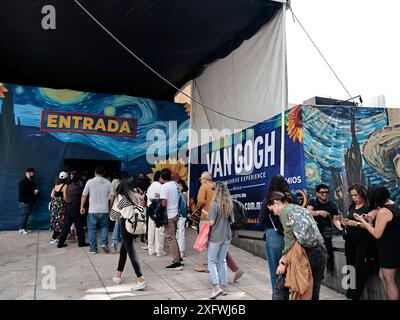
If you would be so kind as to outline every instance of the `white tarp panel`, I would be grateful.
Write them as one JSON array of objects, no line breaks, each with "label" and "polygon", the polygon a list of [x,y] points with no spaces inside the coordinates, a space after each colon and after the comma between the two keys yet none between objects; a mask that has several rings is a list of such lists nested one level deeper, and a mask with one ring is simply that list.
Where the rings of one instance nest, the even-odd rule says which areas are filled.
[{"label": "white tarp panel", "polygon": [[[225,58],[212,63],[205,69],[204,73],[193,81],[192,96],[197,100],[226,115],[246,121],[235,120],[208,109],[193,101],[191,109],[191,127],[200,138],[202,129],[215,129],[222,130],[226,128],[233,129],[244,129],[273,116],[281,111],[282,107],[287,105],[287,80],[286,57],[286,48],[284,8],[265,26],[260,31]],[[200,141],[191,135],[190,149],[209,141]],[[220,138],[214,134],[211,140]]]}]

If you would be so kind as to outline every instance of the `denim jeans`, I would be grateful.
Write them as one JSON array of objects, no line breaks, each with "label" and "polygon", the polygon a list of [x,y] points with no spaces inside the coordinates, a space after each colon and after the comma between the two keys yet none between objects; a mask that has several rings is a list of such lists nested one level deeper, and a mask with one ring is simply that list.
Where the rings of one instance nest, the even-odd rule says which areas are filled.
[{"label": "denim jeans", "polygon": [[96,231],[97,225],[98,223],[101,229],[101,244],[104,245],[108,245],[108,228],[109,224],[108,217],[108,213],[89,213],[88,215],[87,222],[89,239],[90,247],[90,251],[95,252],[93,251],[97,251],[97,233]]},{"label": "denim jeans", "polygon": [[121,243],[121,218],[118,218],[115,222],[115,223],[112,235],[112,244],[116,246],[120,241]]},{"label": "denim jeans", "polygon": [[29,217],[31,214],[32,209],[33,207],[33,203],[27,203],[19,202],[19,207],[22,219],[21,217],[21,220],[20,229],[22,229],[26,230]]},{"label": "denim jeans", "polygon": [[209,242],[208,249],[208,269],[210,273],[213,286],[214,285],[220,285],[227,288],[228,279],[227,272],[227,268],[226,257],[230,241],[219,243]]},{"label": "denim jeans", "polygon": [[278,233],[272,228],[268,228],[266,231],[266,252],[267,260],[269,268],[272,288],[274,294],[277,278],[276,271],[278,267],[280,258],[282,257],[282,252],[284,248],[284,237]]}]

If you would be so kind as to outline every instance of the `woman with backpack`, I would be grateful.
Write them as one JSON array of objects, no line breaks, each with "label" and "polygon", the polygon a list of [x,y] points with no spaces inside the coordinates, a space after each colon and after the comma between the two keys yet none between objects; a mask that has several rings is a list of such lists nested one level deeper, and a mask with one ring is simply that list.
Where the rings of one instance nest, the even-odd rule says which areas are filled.
[{"label": "woman with backpack", "polygon": [[208,249],[208,267],[211,277],[213,288],[210,298],[213,299],[223,294],[227,294],[225,290],[228,282],[226,257],[232,237],[230,224],[234,222],[233,207],[231,196],[228,187],[223,182],[215,182],[215,196],[208,213],[209,223],[210,227]]},{"label": "woman with backpack", "polygon": [[[144,198],[144,194],[140,189],[140,182],[124,179],[119,184],[117,190],[117,196],[110,214],[110,218],[114,221],[119,218],[121,218],[121,236],[122,240],[116,276],[111,280],[118,284],[122,283],[122,275],[128,254],[138,281],[131,289],[136,291],[144,289],[146,287],[145,280],[141,271],[139,261],[134,246],[134,232],[136,227],[138,227],[137,215],[137,211],[143,212]],[[139,223],[143,225],[143,221]],[[134,223],[133,227],[130,225]]]},{"label": "woman with backpack", "polygon": [[[285,300],[289,299],[289,289],[286,287],[287,267],[298,271],[297,276],[300,272],[302,276],[307,275],[312,278],[308,282],[309,297],[313,300],[319,300],[319,294],[321,282],[324,277],[324,273],[327,262],[327,253],[323,239],[315,221],[313,217],[308,210],[299,206],[289,202],[290,196],[280,192],[274,192],[269,196],[267,204],[270,211],[279,218],[284,230],[284,247],[281,258],[276,272],[279,276],[276,283],[273,296],[273,300]],[[292,248],[297,249],[299,244],[301,246],[300,251],[305,253],[304,257],[306,261],[300,260],[306,264],[296,267],[289,264],[298,262],[298,260],[289,261],[289,256],[300,256],[298,251],[293,255]],[[293,282],[295,285],[304,280],[304,277],[298,277]],[[292,281],[292,272],[288,280]],[[306,266],[311,273],[306,271]]]}]

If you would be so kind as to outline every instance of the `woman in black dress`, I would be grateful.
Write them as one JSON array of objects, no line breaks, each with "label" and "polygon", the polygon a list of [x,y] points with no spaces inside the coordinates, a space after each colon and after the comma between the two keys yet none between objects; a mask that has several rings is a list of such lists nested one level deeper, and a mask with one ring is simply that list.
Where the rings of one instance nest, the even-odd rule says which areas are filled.
[{"label": "woman in black dress", "polygon": [[361,228],[361,222],[356,221],[353,215],[355,214],[362,215],[367,215],[370,211],[367,190],[362,184],[355,184],[348,189],[352,200],[352,202],[347,213],[340,222],[344,228],[343,235],[345,242],[345,253],[347,266],[353,266],[356,271],[356,285],[355,289],[349,288],[346,293],[346,298],[353,300],[359,300],[365,285],[370,275],[369,267],[366,259],[371,257],[372,250],[375,245],[374,240],[370,233],[365,229]]},{"label": "woman in black dress", "polygon": [[399,289],[396,283],[396,273],[400,267],[400,209],[390,199],[390,192],[386,187],[378,186],[369,191],[369,197],[371,208],[377,208],[378,210],[375,221],[375,227],[371,226],[362,216],[355,213],[354,218],[361,223],[360,226],[365,229],[377,239],[377,243],[380,269],[379,274],[384,286],[387,298],[390,300],[400,300],[400,294]]}]

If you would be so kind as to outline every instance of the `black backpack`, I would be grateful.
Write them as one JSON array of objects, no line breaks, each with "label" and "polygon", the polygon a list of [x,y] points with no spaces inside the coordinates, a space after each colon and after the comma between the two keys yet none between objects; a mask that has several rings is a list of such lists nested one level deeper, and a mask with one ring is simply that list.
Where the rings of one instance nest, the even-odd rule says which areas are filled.
[{"label": "black backpack", "polygon": [[240,201],[233,199],[232,198],[233,208],[234,218],[235,222],[231,224],[231,228],[235,230],[238,230],[244,228],[246,224],[247,220],[247,211],[245,207]]},{"label": "black backpack", "polygon": [[166,208],[162,206],[161,201],[160,199],[155,199],[147,208],[147,213],[150,218],[155,222],[156,228],[158,228],[168,224],[168,219],[167,212]]}]

